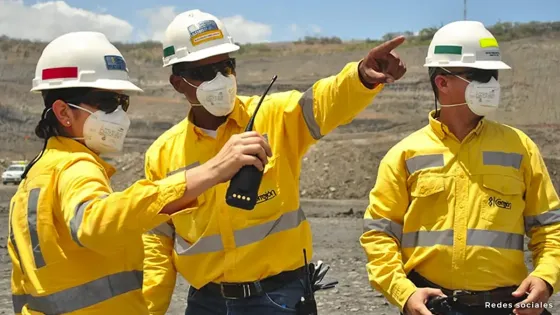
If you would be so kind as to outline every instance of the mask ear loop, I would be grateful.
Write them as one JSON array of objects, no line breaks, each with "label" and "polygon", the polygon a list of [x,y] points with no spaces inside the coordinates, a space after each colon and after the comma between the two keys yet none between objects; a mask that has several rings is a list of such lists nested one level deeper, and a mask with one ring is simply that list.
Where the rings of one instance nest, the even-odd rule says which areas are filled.
[{"label": "mask ear loop", "polygon": [[196,89],[198,89],[198,86],[196,86],[189,82],[183,77],[181,77],[183,81],[192,87]]},{"label": "mask ear loop", "polygon": [[[448,73],[470,84],[472,82],[458,75],[454,74],[447,69],[443,67],[439,67]],[[453,107],[467,105],[467,103],[457,103],[459,104],[441,105],[439,106],[441,107]],[[436,98],[434,93],[434,97],[436,112],[436,118],[439,117],[439,113],[437,110],[437,96]]]},{"label": "mask ear loop", "polygon": [[[183,77],[181,77],[183,81],[192,87],[196,89],[198,89],[198,86],[196,86],[189,82]],[[187,100],[191,106],[201,106],[201,104],[199,103],[194,103],[190,102],[187,98]]]},{"label": "mask ear loop", "polygon": [[[91,114],[92,115],[94,115],[95,114],[91,111],[85,108],[83,108],[79,106],[69,103],[67,103],[68,105],[77,109],[85,111]],[[85,138],[83,137],[76,137],[71,139],[75,140],[85,140]]]}]

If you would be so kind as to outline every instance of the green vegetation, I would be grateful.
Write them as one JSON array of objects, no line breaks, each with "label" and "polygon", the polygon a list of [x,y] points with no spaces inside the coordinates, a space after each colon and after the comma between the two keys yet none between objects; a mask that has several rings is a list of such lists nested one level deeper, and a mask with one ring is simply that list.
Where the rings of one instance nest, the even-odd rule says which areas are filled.
[{"label": "green vegetation", "polygon": [[[365,50],[401,34],[407,37],[406,46],[428,45],[438,27],[427,27],[416,33],[410,31],[387,33],[379,39],[371,39],[348,41],[344,41],[337,37],[317,37],[307,36],[291,43],[256,43],[240,45],[241,49],[235,54],[239,56],[270,56],[294,54],[326,54],[338,51],[348,51]],[[490,31],[497,37],[498,41],[507,41],[535,36],[541,36],[560,32],[560,21],[554,22],[535,22],[525,23],[500,22],[489,27]],[[0,58],[7,59],[9,52],[11,58],[17,59],[38,58],[38,54],[44,49],[46,43],[36,41],[13,39],[6,36],[0,36]],[[133,58],[134,62],[140,64],[161,64],[161,43],[154,41],[147,41],[138,43],[114,43],[127,57]]]}]

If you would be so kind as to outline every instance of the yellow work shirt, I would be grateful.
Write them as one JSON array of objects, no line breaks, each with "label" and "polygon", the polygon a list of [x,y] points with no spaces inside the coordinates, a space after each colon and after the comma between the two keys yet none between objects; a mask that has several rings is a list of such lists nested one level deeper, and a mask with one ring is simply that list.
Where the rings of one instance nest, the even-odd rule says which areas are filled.
[{"label": "yellow work shirt", "polygon": [[12,263],[11,285],[12,289],[14,314],[149,314],[141,291],[143,259],[142,233],[170,219],[168,215],[158,213],[166,204],[183,196],[186,187],[184,174],[180,174],[155,182],[143,180],[137,182],[122,192],[112,192],[109,179],[116,170],[76,140],[63,137],[51,137],[42,156],[31,169],[13,197],[10,204],[8,250]]},{"label": "yellow work shirt", "polygon": [[[348,122],[371,103],[384,85],[379,85],[373,89],[366,88],[359,78],[357,62],[347,64],[339,74],[317,81],[304,93],[292,91],[271,94],[265,98],[256,117],[254,130],[266,136],[272,150],[272,156],[266,166],[258,194],[258,202],[253,210],[248,211],[228,206],[224,200],[229,182],[217,185],[204,192],[193,206],[152,232],[144,235],[145,251],[144,290],[151,314],[165,314],[173,292],[177,270],[194,288],[200,288],[208,283],[256,281],[286,271],[296,269],[304,265],[303,249],[307,251],[308,260],[312,255],[312,232],[299,203],[299,178],[302,158],[312,144],[340,125]],[[232,135],[243,132],[259,100],[260,96],[246,97],[239,96],[233,111],[217,130],[216,138],[207,135],[187,118],[162,135],[149,149],[146,155],[146,175],[148,179],[158,179],[177,171],[204,163],[217,154]]]},{"label": "yellow work shirt", "polygon": [[527,268],[524,263],[524,233],[531,237],[529,247],[532,251],[535,270],[532,274],[543,279],[553,286],[555,291],[559,289],[560,262],[560,202],[538,148],[530,138],[518,129],[482,118],[474,130],[461,142],[441,123],[433,117],[433,110],[429,117],[429,125],[413,133],[391,148],[381,162],[376,183],[370,194],[370,203],[364,216],[364,234],[359,239],[368,257],[367,270],[371,284],[392,303],[402,308],[416,287],[406,276],[413,269],[432,282],[450,290],[488,290],[498,287],[519,285],[527,275]]}]

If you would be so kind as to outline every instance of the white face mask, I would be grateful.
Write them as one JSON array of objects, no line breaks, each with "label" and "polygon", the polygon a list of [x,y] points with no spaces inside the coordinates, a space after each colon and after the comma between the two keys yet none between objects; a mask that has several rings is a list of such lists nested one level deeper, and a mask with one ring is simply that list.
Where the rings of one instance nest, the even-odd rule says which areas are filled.
[{"label": "white face mask", "polygon": [[[467,105],[474,114],[480,116],[486,116],[496,111],[500,102],[500,92],[501,88],[499,82],[493,77],[486,83],[475,81],[469,81],[455,74],[455,76],[469,83],[465,91],[465,97],[466,103],[446,105],[440,104],[441,107],[450,107]],[[447,70],[443,68],[446,72],[452,73]]]},{"label": "white face mask", "polygon": [[81,107],[71,104],[67,104],[70,106],[90,113],[91,114],[85,121],[83,129],[83,138],[73,138],[76,140],[84,140],[87,147],[98,154],[119,152],[123,148],[126,135],[130,126],[130,119],[120,105],[114,112],[108,114],[100,110],[93,112]]},{"label": "white face mask", "polygon": [[[223,76],[219,71],[213,80],[203,82],[197,87],[192,84],[183,78],[184,81],[196,89],[196,96],[202,106],[211,114],[218,117],[225,116],[231,113],[233,110],[235,103],[237,91],[237,86],[236,79],[234,75]],[[198,104],[191,104],[192,106],[196,106]]]}]

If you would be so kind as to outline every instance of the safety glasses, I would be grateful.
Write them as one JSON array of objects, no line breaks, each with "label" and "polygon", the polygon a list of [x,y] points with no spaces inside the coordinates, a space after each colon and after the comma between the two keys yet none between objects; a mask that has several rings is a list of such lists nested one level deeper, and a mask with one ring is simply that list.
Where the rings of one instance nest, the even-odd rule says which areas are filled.
[{"label": "safety glasses", "polygon": [[68,100],[69,103],[79,104],[82,103],[93,106],[102,111],[106,113],[111,113],[115,111],[119,107],[117,106],[122,106],[122,108],[125,112],[128,110],[130,99],[128,95],[120,94],[115,92],[107,91],[92,91],[79,98]]},{"label": "safety glasses", "polygon": [[235,75],[236,62],[235,58],[231,58],[215,63],[189,68],[179,70],[178,74],[184,78],[202,82],[211,80],[215,78],[218,72],[225,76],[231,75]]},{"label": "safety glasses", "polygon": [[471,69],[468,70],[459,72],[455,72],[443,73],[441,74],[450,75],[463,75],[467,80],[471,81],[475,81],[483,83],[486,83],[490,81],[493,76],[497,81],[498,79],[498,70]]}]

